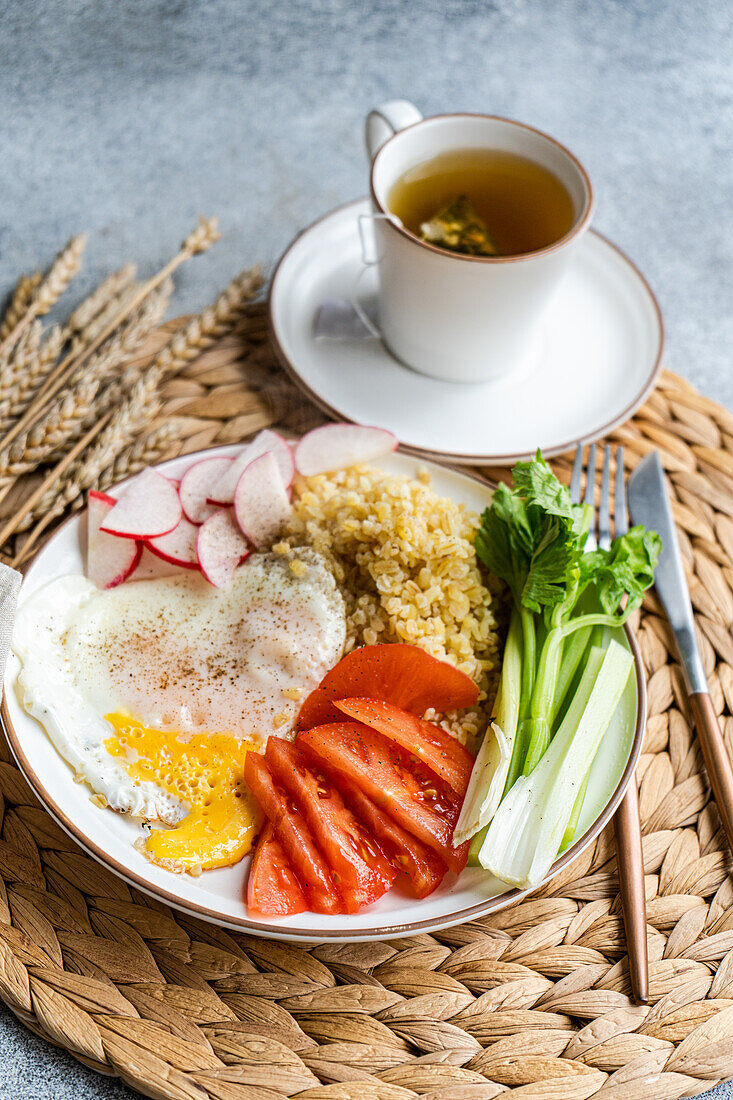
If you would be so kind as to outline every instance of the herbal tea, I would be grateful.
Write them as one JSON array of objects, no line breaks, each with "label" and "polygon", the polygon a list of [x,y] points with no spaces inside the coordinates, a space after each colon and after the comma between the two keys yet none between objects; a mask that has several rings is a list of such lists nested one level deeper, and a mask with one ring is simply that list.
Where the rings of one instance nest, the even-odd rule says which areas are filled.
[{"label": "herbal tea", "polygon": [[400,218],[405,227],[418,238],[447,250],[475,256],[509,256],[538,251],[568,234],[574,222],[573,203],[567,190],[554,174],[529,159],[507,152],[495,150],[466,149],[445,153],[413,167],[392,186],[387,203],[389,210]]}]

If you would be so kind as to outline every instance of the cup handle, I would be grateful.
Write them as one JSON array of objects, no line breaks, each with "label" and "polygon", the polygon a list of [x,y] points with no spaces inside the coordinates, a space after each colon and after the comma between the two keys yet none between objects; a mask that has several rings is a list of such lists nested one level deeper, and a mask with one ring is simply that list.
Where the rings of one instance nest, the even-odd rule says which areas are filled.
[{"label": "cup handle", "polygon": [[365,128],[365,139],[368,157],[370,162],[381,147],[394,133],[422,120],[423,116],[411,102],[404,100],[392,100],[381,104],[369,112],[366,119]]}]

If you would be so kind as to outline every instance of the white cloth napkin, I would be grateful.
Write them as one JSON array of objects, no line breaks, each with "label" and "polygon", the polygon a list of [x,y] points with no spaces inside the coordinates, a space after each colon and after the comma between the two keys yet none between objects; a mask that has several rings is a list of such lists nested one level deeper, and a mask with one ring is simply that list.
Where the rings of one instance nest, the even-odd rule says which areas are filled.
[{"label": "white cloth napkin", "polygon": [[0,678],[3,677],[11,642],[15,614],[22,577],[20,573],[8,566],[0,564]]}]

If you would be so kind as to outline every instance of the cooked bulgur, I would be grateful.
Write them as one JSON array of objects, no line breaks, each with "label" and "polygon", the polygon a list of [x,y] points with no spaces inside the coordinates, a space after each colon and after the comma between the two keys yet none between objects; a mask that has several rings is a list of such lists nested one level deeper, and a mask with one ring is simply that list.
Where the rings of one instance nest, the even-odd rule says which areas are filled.
[{"label": "cooked bulgur", "polygon": [[[388,474],[365,465],[297,481],[293,498],[294,516],[286,538],[275,550],[306,544],[321,553],[330,563],[347,605],[347,651],[358,645],[401,641],[415,644],[466,672],[479,685],[481,702],[491,694],[492,672],[497,664],[498,639],[491,594],[482,581],[473,545],[480,517],[433,490],[427,470],[416,478]],[[466,739],[482,731],[486,721],[481,708],[450,725]]]}]

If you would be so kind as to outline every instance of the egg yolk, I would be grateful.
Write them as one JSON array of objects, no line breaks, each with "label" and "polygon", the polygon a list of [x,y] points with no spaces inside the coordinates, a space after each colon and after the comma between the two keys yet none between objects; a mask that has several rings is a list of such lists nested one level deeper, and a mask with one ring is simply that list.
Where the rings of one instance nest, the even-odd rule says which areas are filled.
[{"label": "egg yolk", "polygon": [[148,728],[124,714],[110,714],[105,717],[116,732],[104,742],[107,751],[122,762],[132,779],[150,781],[189,807],[187,816],[177,826],[153,830],[143,842],[143,851],[152,861],[176,870],[196,871],[233,865],[250,850],[260,824],[259,810],[243,781],[243,762],[246,751],[253,746],[228,734],[196,734],[183,739],[180,734]]}]

